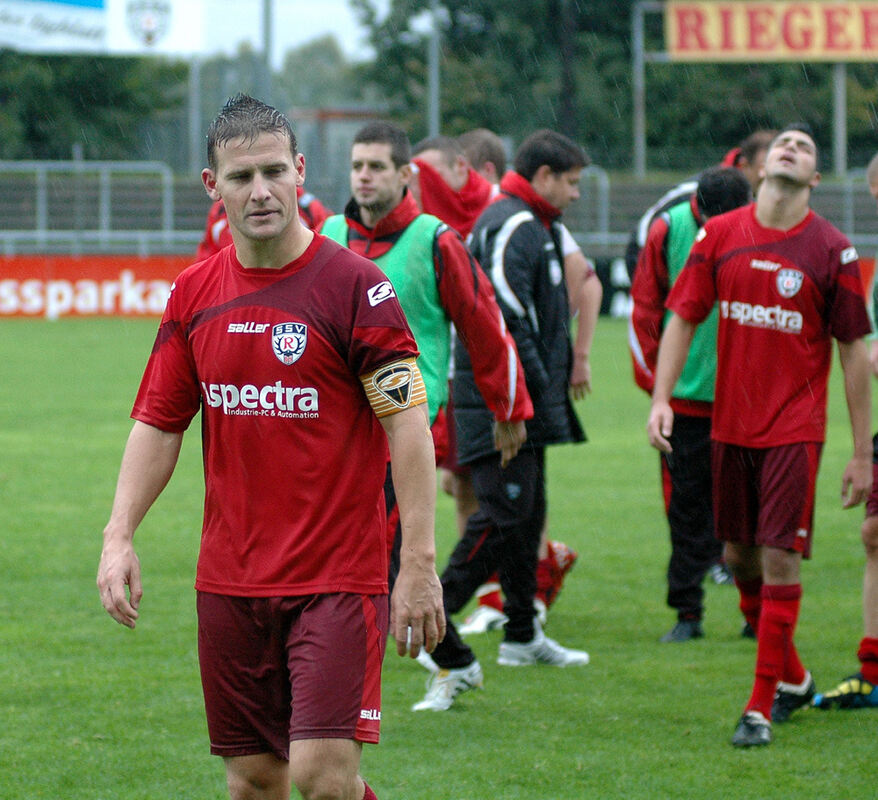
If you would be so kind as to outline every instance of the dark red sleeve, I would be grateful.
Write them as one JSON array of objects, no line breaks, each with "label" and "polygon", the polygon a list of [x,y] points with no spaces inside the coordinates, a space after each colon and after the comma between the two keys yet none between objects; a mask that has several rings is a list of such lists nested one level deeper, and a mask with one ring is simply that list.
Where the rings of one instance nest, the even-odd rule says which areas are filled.
[{"label": "dark red sleeve", "polygon": [[665,303],[669,289],[669,280],[665,249],[665,243],[668,231],[667,221],[660,215],[650,227],[645,245],[639,254],[632,284],[631,295],[633,303],[630,320],[629,345],[633,366],[635,382],[648,393],[652,393],[659,342],[666,310]]},{"label": "dark red sleeve", "polygon": [[833,336],[841,342],[850,342],[867,335],[871,332],[871,325],[869,321],[864,289],[860,275],[859,257],[855,249],[844,239],[831,250],[831,258],[836,261],[837,269],[836,278],[830,300],[830,329]]},{"label": "dark red sleeve", "polygon": [[232,239],[224,206],[222,201],[216,201],[209,210],[205,227],[204,235],[196,251],[195,261],[200,261],[218,252],[225,247],[232,243]]},{"label": "dark red sleeve", "polygon": [[459,338],[469,353],[477,386],[487,406],[499,421],[519,421],[533,417],[533,406],[525,384],[525,377],[514,340],[507,330],[490,281],[455,231],[449,228],[439,234],[434,256],[440,299],[449,317],[454,324]]}]

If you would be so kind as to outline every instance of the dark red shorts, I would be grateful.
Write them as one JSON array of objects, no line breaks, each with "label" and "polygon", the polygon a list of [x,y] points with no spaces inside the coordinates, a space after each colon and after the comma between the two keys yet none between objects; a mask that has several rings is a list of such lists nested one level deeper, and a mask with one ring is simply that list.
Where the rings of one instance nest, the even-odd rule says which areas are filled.
[{"label": "dark red shorts", "polygon": [[873,435],[873,482],[872,489],[866,503],[866,516],[873,516],[878,515],[878,434]]},{"label": "dark red shorts", "polygon": [[749,448],[717,442],[712,442],[713,489],[716,535],[720,540],[750,546],[767,546],[799,552],[805,559],[810,557],[812,537],[816,480],[822,448],[822,443],[799,443],[763,449]]},{"label": "dark red shorts", "polygon": [[469,465],[462,465],[457,462],[457,440],[455,423],[453,398],[450,391],[450,381],[448,400],[444,412],[444,419],[446,430],[445,436],[447,444],[445,451],[441,456],[437,455],[437,466],[448,470],[456,475],[469,476]]},{"label": "dark red shorts", "polygon": [[197,596],[199,658],[212,754],[228,757],[270,752],[286,761],[291,740],[338,738],[374,743],[379,740],[381,671],[388,628],[388,601],[386,595],[327,594],[300,597],[244,598],[199,592]]}]

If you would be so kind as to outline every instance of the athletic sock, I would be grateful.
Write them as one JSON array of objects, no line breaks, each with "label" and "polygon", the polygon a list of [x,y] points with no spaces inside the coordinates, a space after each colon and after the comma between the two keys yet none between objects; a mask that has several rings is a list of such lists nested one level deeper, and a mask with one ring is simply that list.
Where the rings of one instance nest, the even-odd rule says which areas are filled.
[{"label": "athletic sock", "polygon": [[365,781],[364,782],[365,790],[364,795],[362,800],[378,800],[377,796]]},{"label": "athletic sock", "polygon": [[478,605],[491,607],[498,611],[503,612],[503,602],[500,590],[500,585],[498,581],[498,577],[495,573],[486,583],[481,585],[476,591]]},{"label": "athletic sock", "polygon": [[560,576],[558,576],[555,562],[551,554],[537,562],[536,579],[537,586],[535,596],[542,601],[546,608],[550,607],[554,601],[560,588]]},{"label": "athletic sock", "polygon": [[745,581],[735,577],[735,583],[739,592],[739,607],[746,621],[750,626],[757,635],[761,608],[761,592],[763,584],[761,577]]},{"label": "athletic sock", "polygon": [[773,701],[778,682],[799,685],[806,679],[806,672],[798,656],[793,640],[793,636],[799,612],[802,591],[801,584],[787,585],[762,585],[762,609],[759,620],[757,639],[757,653],[753,691],[746,710],[757,710],[770,720]]},{"label": "athletic sock", "polygon": [[861,640],[857,656],[861,664],[861,673],[864,679],[874,685],[878,685],[878,638],[865,637]]}]

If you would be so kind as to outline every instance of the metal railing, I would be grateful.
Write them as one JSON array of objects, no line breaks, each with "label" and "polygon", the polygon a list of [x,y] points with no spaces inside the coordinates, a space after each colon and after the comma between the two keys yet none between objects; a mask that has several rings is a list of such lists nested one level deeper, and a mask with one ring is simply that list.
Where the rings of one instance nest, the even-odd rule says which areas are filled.
[{"label": "metal railing", "polygon": [[[173,171],[163,162],[147,161],[93,161],[76,159],[68,161],[0,161],[0,181],[11,175],[22,175],[32,180],[26,202],[17,203],[17,230],[0,230],[0,250],[6,254],[45,248],[79,254],[93,247],[101,251],[122,246],[136,252],[149,252],[182,246],[189,247],[198,241],[197,233],[174,231],[175,208]],[[154,175],[159,188],[158,213],[159,229],[122,231],[113,228],[112,212],[115,202],[124,203],[124,197],[120,202],[114,189],[114,178],[133,175]],[[77,224],[67,228],[59,228],[52,223],[57,221],[52,212],[50,178],[68,176],[74,193],[74,219],[85,211],[78,206],[93,202],[93,196],[80,190],[82,178],[88,176],[97,181],[96,203],[96,226],[85,230]],[[28,214],[28,208],[33,208],[31,226],[21,216]],[[95,209],[87,209],[94,216]]]},{"label": "metal railing", "polygon": [[[203,210],[186,198],[192,187],[185,187],[175,201],[174,173],[166,163],[153,161],[93,161],[75,159],[68,161],[0,161],[0,225],[4,215],[14,223],[0,232],[0,254],[41,253],[134,253],[142,255],[193,252],[203,233]],[[613,255],[622,253],[634,222],[628,219],[631,209],[646,207],[643,182],[620,181],[612,184],[609,173],[592,164],[583,171],[583,197],[568,213],[569,226],[587,253]],[[860,170],[819,189],[814,200],[828,206],[830,219],[849,237],[854,245],[863,249],[878,248],[878,218],[866,193],[864,176]],[[181,218],[185,220],[184,229],[174,230]]]}]

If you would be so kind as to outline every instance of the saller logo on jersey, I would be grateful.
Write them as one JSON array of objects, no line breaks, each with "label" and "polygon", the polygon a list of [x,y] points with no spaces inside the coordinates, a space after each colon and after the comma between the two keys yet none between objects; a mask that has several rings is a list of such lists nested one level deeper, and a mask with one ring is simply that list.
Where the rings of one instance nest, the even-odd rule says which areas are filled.
[{"label": "saller logo on jersey", "polygon": [[776,285],[779,293],[785,298],[790,298],[796,295],[802,286],[804,277],[803,273],[797,270],[791,269],[782,269],[778,271],[776,278]]},{"label": "saller logo on jersey", "polygon": [[395,292],[392,285],[389,281],[384,281],[366,290],[370,306],[374,307],[387,300],[395,296]]},{"label": "saller logo on jersey", "polygon": [[283,364],[288,365],[295,363],[304,353],[307,342],[307,325],[300,323],[290,322],[276,325],[272,327],[272,348],[275,355]]},{"label": "saller logo on jersey", "polygon": [[412,368],[406,364],[395,364],[379,370],[373,375],[372,380],[373,385],[378,392],[395,406],[399,408],[407,408],[410,402],[413,376]]}]

